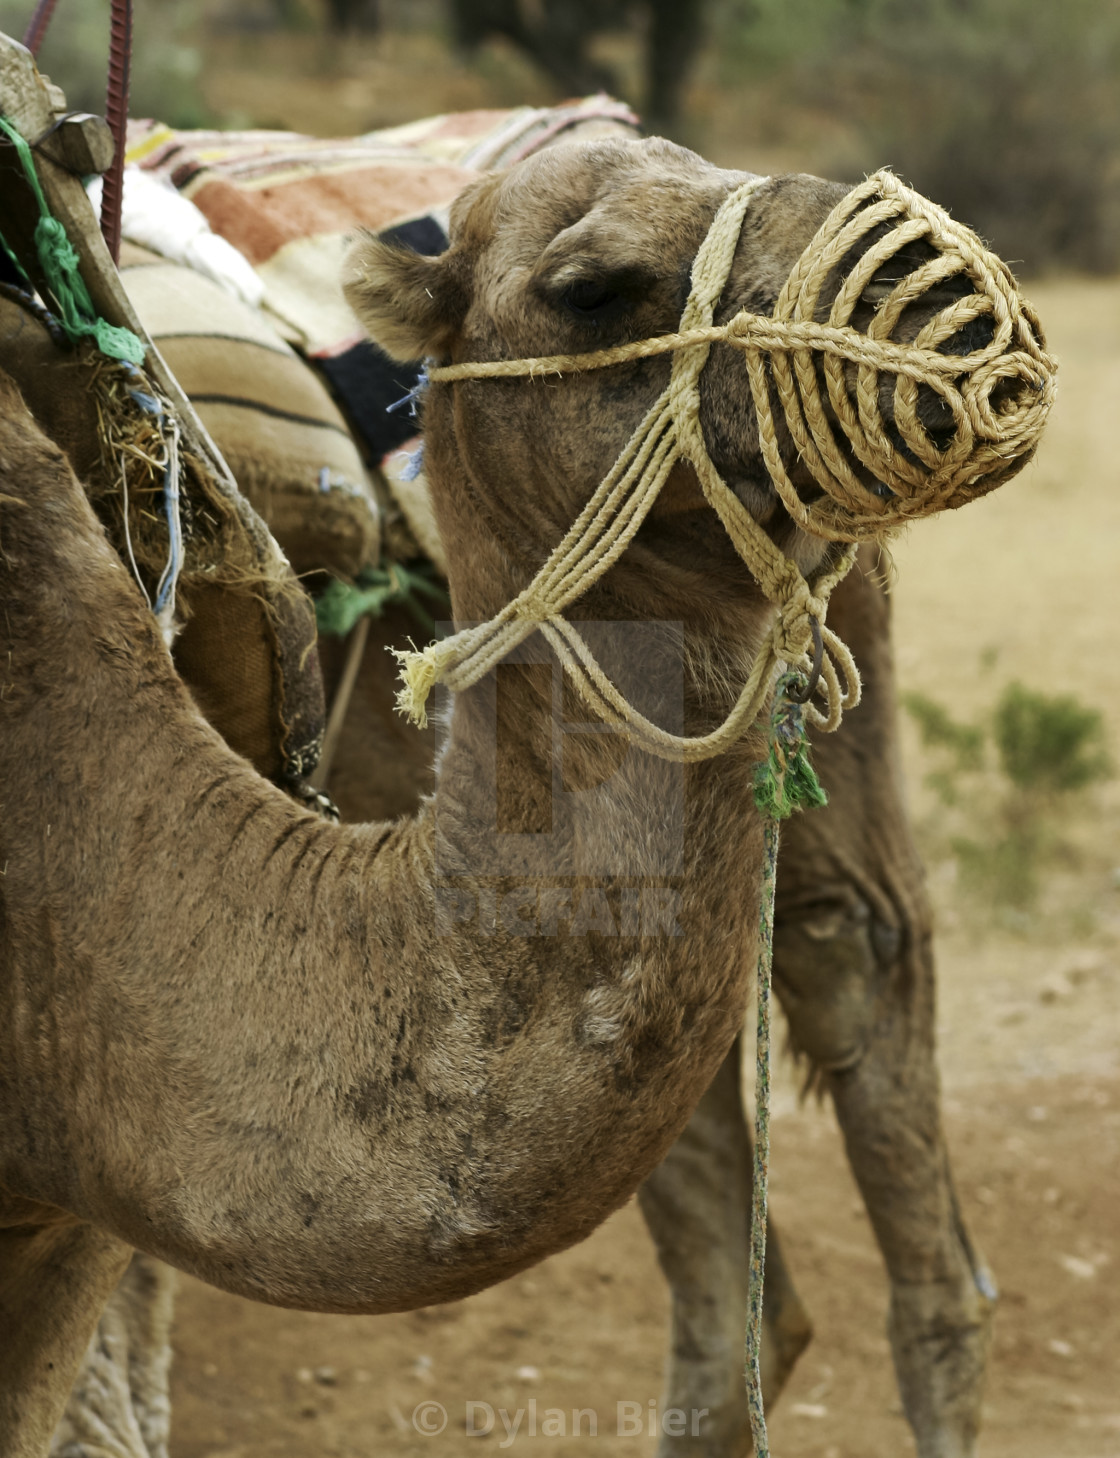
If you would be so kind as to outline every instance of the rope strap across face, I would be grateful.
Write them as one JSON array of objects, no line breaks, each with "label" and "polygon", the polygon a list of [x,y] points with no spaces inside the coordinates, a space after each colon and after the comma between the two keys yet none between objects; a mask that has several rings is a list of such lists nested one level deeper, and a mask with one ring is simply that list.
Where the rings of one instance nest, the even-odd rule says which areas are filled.
[{"label": "rope strap across face", "polygon": [[[494,618],[419,652],[403,652],[398,708],[423,725],[427,695],[438,680],[459,691],[476,682],[536,630],[548,640],[588,706],[607,722],[627,729],[640,748],[685,763],[720,754],[747,731],[761,712],[780,665],[811,676],[815,625],[826,649],[820,674],[826,707],[807,703],[805,717],[824,731],[838,727],[843,710],[859,701],[859,676],[848,649],[825,625],[828,596],[855,559],[852,545],[832,568],[811,582],[783,555],[722,479],[708,453],[700,424],[699,380],[714,342],[742,349],[758,420],[762,455],[782,502],[800,527],[823,538],[851,543],[879,536],[915,517],[965,503],[1007,477],[1034,448],[1054,393],[1054,370],[1037,323],[1005,266],[968,230],[885,171],[849,193],[829,215],[792,270],[770,317],[742,311],[724,326],[713,324],[752,196],[770,179],[751,179],[722,204],[693,263],[691,291],[676,333],[585,354],[460,364],[430,369],[431,383],[576,372],[673,352],[671,378],[572,527],[530,584]],[[669,734],[638,713],[608,679],[563,611],[605,573],[629,545],[678,461],[692,464],[704,494],[760,588],[778,610],[772,629],[730,714],[716,730],[693,739]],[[849,322],[869,285],[898,251],[922,240],[932,245],[933,259],[902,271],[863,332]],[[960,275],[968,288],[928,320],[910,343],[891,338],[908,307]],[[784,466],[771,399],[772,383],[793,446],[823,492],[809,505],[801,500]],[[936,442],[918,417],[923,385],[936,394],[954,428]],[[991,320],[988,342],[961,355],[950,351],[954,337],[980,319]],[[859,244],[866,248],[839,281],[826,323],[816,321],[825,287]],[[893,389],[893,429],[882,414],[883,391]]]}]

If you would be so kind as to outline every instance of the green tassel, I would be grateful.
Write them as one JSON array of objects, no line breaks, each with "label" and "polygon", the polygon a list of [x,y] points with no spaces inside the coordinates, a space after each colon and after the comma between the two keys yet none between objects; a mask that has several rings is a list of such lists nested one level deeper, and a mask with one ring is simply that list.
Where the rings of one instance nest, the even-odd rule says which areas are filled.
[{"label": "green tassel", "polygon": [[769,748],[766,760],[756,766],[754,778],[754,795],[756,807],[771,820],[783,820],[799,810],[821,807],[827,804],[827,796],[810,761],[804,725],[804,706],[788,697],[790,687],[801,682],[798,674],[784,675],[776,688],[770,728]]},{"label": "green tassel", "polygon": [[446,591],[432,567],[409,568],[399,563],[390,563],[387,567],[364,570],[353,585],[333,578],[316,603],[316,616],[319,633],[325,636],[346,636],[362,616],[379,617],[389,603],[402,602],[426,631],[435,633],[435,622],[418,599],[418,594],[428,597],[446,610],[448,603]]}]

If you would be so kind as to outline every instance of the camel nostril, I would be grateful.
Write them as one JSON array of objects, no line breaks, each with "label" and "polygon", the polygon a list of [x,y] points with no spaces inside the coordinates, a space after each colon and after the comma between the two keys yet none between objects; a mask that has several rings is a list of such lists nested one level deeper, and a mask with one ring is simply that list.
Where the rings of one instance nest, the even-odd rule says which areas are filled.
[{"label": "camel nostril", "polygon": [[[985,349],[995,337],[995,325],[993,317],[989,314],[972,319],[939,345],[938,349],[942,354],[962,356]],[[942,307],[945,300],[940,300]]]}]

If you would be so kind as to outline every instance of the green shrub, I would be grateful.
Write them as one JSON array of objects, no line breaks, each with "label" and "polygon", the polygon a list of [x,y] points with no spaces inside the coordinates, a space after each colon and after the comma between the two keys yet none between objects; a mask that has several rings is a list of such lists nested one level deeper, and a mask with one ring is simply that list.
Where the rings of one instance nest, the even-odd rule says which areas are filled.
[{"label": "green shrub", "polygon": [[918,692],[905,695],[902,700],[934,762],[925,779],[948,816],[944,842],[957,863],[961,888],[986,902],[1025,911],[1036,902],[1042,869],[1060,851],[1060,824],[1071,811],[1078,793],[1113,773],[1105,745],[1105,726],[1101,714],[1069,695],[1049,696],[1015,682],[1004,689],[990,714],[977,724],[959,723],[942,704]]},{"label": "green shrub", "polygon": [[1071,696],[1048,697],[1013,683],[1004,692],[994,712],[992,732],[1002,771],[1013,784],[1023,791],[1056,794],[1077,790],[1103,778],[1111,772],[1102,717],[1098,711],[1084,706]]},{"label": "green shrub", "polygon": [[943,748],[951,752],[957,771],[979,770],[983,764],[984,732],[979,726],[958,724],[943,706],[920,692],[913,692],[903,697],[904,706],[916,721],[924,745],[928,747]]}]

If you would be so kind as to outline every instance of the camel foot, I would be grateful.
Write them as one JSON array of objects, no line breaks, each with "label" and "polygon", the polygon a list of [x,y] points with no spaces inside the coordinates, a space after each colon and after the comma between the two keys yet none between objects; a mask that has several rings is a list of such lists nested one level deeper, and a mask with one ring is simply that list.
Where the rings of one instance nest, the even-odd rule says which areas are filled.
[{"label": "camel foot", "polygon": [[996,1296],[994,1281],[982,1266],[974,1267],[972,1282],[965,1286],[955,1281],[893,1286],[888,1327],[892,1353],[904,1409],[915,1434],[919,1458],[973,1458],[981,1416],[982,1393]]}]

